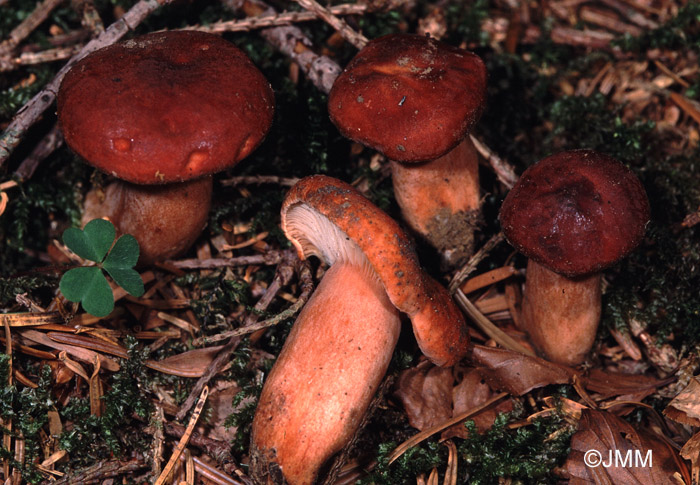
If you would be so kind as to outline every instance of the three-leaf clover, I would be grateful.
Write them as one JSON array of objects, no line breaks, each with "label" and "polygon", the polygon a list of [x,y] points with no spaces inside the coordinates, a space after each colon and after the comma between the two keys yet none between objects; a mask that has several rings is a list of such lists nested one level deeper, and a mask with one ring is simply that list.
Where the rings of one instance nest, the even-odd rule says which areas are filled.
[{"label": "three-leaf clover", "polygon": [[73,302],[80,302],[86,312],[98,317],[107,316],[114,309],[114,299],[112,291],[102,270],[107,272],[115,282],[130,294],[137,297],[143,295],[144,287],[141,277],[134,269],[139,256],[139,246],[135,238],[127,234],[122,236],[114,242],[116,232],[112,223],[102,219],[96,219],[87,223],[83,229],[71,228],[64,231],[62,239],[68,248],[83,259],[95,262],[97,266],[85,266],[71,269],[64,274],[59,285],[60,290],[66,299]]}]

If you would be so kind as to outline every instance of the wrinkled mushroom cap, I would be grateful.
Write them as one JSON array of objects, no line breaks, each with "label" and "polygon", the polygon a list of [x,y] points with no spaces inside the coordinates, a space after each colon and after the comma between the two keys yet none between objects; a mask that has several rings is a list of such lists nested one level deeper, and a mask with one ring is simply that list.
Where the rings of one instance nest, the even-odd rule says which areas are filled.
[{"label": "wrinkled mushroom cap", "polygon": [[191,31],[170,31],[150,34],[103,48],[81,59],[66,75],[59,90],[57,102],[59,122],[68,145],[89,163],[106,172],[133,183],[152,184],[187,180],[226,169],[245,157],[260,144],[271,124],[274,110],[274,97],[269,83],[241,50],[216,35]]},{"label": "wrinkled mushroom cap", "polygon": [[420,268],[412,242],[399,225],[351,186],[333,178],[318,175],[302,179],[290,189],[282,205],[282,228],[297,250],[301,259],[315,255],[330,265],[338,261],[347,261],[368,267],[368,277],[375,277],[379,279],[393,305],[411,318],[416,339],[424,354],[436,364],[445,366],[454,364],[466,355],[469,338],[465,320],[446,290]]},{"label": "wrinkled mushroom cap", "polygon": [[404,162],[432,160],[445,154],[458,144],[480,117],[486,97],[486,69],[481,59],[474,54],[427,37],[413,34],[392,34],[372,40],[360,51],[334,83],[329,97],[328,108],[331,119],[344,136],[382,152],[391,159]]},{"label": "wrinkled mushroom cap", "polygon": [[531,259],[556,272],[571,277],[597,272],[613,264],[637,246],[642,240],[649,217],[649,202],[643,186],[635,175],[626,166],[609,156],[589,150],[574,150],[556,154],[544,159],[527,169],[505,199],[499,217],[505,236],[514,247]]}]

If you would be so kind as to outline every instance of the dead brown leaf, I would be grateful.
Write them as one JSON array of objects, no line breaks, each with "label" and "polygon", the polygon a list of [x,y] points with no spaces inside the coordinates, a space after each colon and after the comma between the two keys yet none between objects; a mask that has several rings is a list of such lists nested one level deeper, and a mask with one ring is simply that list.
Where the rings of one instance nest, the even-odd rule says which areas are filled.
[{"label": "dead brown leaf", "polygon": [[222,347],[222,346],[209,347],[196,349],[177,354],[158,361],[149,360],[145,362],[145,365],[152,369],[168,374],[184,377],[197,378],[202,376],[206,371]]},{"label": "dead brown leaf", "polygon": [[[453,408],[452,415],[455,416],[483,404],[494,397],[496,394],[486,383],[482,378],[481,374],[475,369],[468,369],[464,374],[461,380],[452,390],[452,394]],[[479,432],[482,433],[491,428],[495,419],[500,413],[512,411],[513,407],[511,400],[505,400],[494,407],[486,410],[471,418],[474,422]],[[453,437],[467,438],[468,434],[464,425],[461,423],[447,429],[442,433],[441,438],[445,439]]]},{"label": "dead brown leaf", "polygon": [[602,399],[606,399],[615,396],[638,396],[647,392],[650,394],[657,388],[666,385],[675,380],[675,377],[660,380],[649,376],[638,374],[627,374],[612,372],[608,372],[598,369],[592,369],[585,378],[584,386],[589,390],[601,394]]},{"label": "dead brown leaf", "polygon": [[679,393],[668,405],[663,414],[675,421],[692,426],[700,426],[700,379],[694,376],[684,390]]},{"label": "dead brown leaf", "polygon": [[401,401],[408,416],[410,425],[416,429],[423,430],[445,421],[452,416],[452,395],[453,381],[452,368],[443,368],[432,366],[419,366],[405,370],[400,375],[397,382],[395,394]]},{"label": "dead brown leaf", "polygon": [[676,472],[688,477],[687,470],[675,451],[660,437],[642,430],[636,430],[632,425],[613,414],[603,411],[583,409],[578,429],[571,441],[571,452],[562,470],[570,480],[569,485],[588,484],[624,484],[628,485],[664,484],[677,483],[671,478]]},{"label": "dead brown leaf", "polygon": [[569,383],[576,372],[570,368],[549,362],[538,357],[533,357],[509,350],[475,345],[472,354],[472,361],[492,389],[506,391],[516,395],[523,395],[535,388],[541,387],[552,384],[560,384]]}]

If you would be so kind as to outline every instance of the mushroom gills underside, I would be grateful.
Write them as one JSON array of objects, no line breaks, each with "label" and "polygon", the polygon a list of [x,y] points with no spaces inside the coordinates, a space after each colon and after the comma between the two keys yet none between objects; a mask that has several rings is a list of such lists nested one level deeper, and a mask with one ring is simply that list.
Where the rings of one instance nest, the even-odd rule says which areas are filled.
[{"label": "mushroom gills underside", "polygon": [[383,286],[383,283],[375,271],[372,265],[362,250],[349,236],[327,218],[312,207],[304,203],[299,203],[289,208],[286,215],[285,233],[305,260],[312,254],[330,266],[340,263],[352,265],[365,274],[366,278],[376,281]]}]

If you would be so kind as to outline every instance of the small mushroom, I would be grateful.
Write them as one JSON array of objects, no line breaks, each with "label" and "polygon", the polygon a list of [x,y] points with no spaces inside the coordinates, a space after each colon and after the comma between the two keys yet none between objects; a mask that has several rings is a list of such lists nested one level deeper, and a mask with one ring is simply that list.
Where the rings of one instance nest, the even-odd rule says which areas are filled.
[{"label": "small mushroom", "polygon": [[89,196],[85,213],[93,217],[109,217],[121,232],[131,232],[141,244],[141,264],[175,256],[188,248],[204,227],[211,200],[211,174],[233,166],[248,155],[261,143],[271,124],[274,110],[274,97],[269,83],[241,50],[216,35],[190,31],[169,31],[149,34],[103,48],[78,61],[64,78],[59,90],[57,102],[59,122],[67,144],[87,162],[122,181],[106,188],[106,197],[95,194]]},{"label": "small mushroom", "polygon": [[377,150],[391,159],[392,177],[395,195],[404,219],[411,228],[440,253],[444,268],[453,267],[465,261],[473,252],[473,230],[479,219],[479,190],[478,159],[476,150],[467,134],[480,117],[486,98],[486,69],[481,59],[474,54],[425,36],[410,34],[391,34],[371,41],[355,57],[335,82],[329,96],[328,108],[331,119],[344,136]]},{"label": "small mushroom", "polygon": [[330,265],[318,287],[300,314],[264,386],[253,423],[251,439],[251,473],[260,483],[312,484],[324,464],[348,442],[356,431],[388,367],[400,330],[400,311],[411,317],[417,341],[425,355],[438,365],[451,366],[466,355],[469,338],[465,322],[446,290],[420,268],[411,242],[396,223],[348,184],[325,176],[312,176],[301,180],[290,190],[282,206],[282,228],[303,259],[313,255]]},{"label": "small mushroom", "polygon": [[536,347],[549,359],[562,364],[575,365],[583,362],[594,342],[601,312],[601,271],[615,263],[635,248],[642,240],[649,217],[649,202],[643,187],[633,172],[612,157],[590,150],[573,150],[559,153],[546,158],[526,170],[503,202],[499,217],[506,239],[519,251],[528,257],[527,277],[522,305],[521,323]]}]

